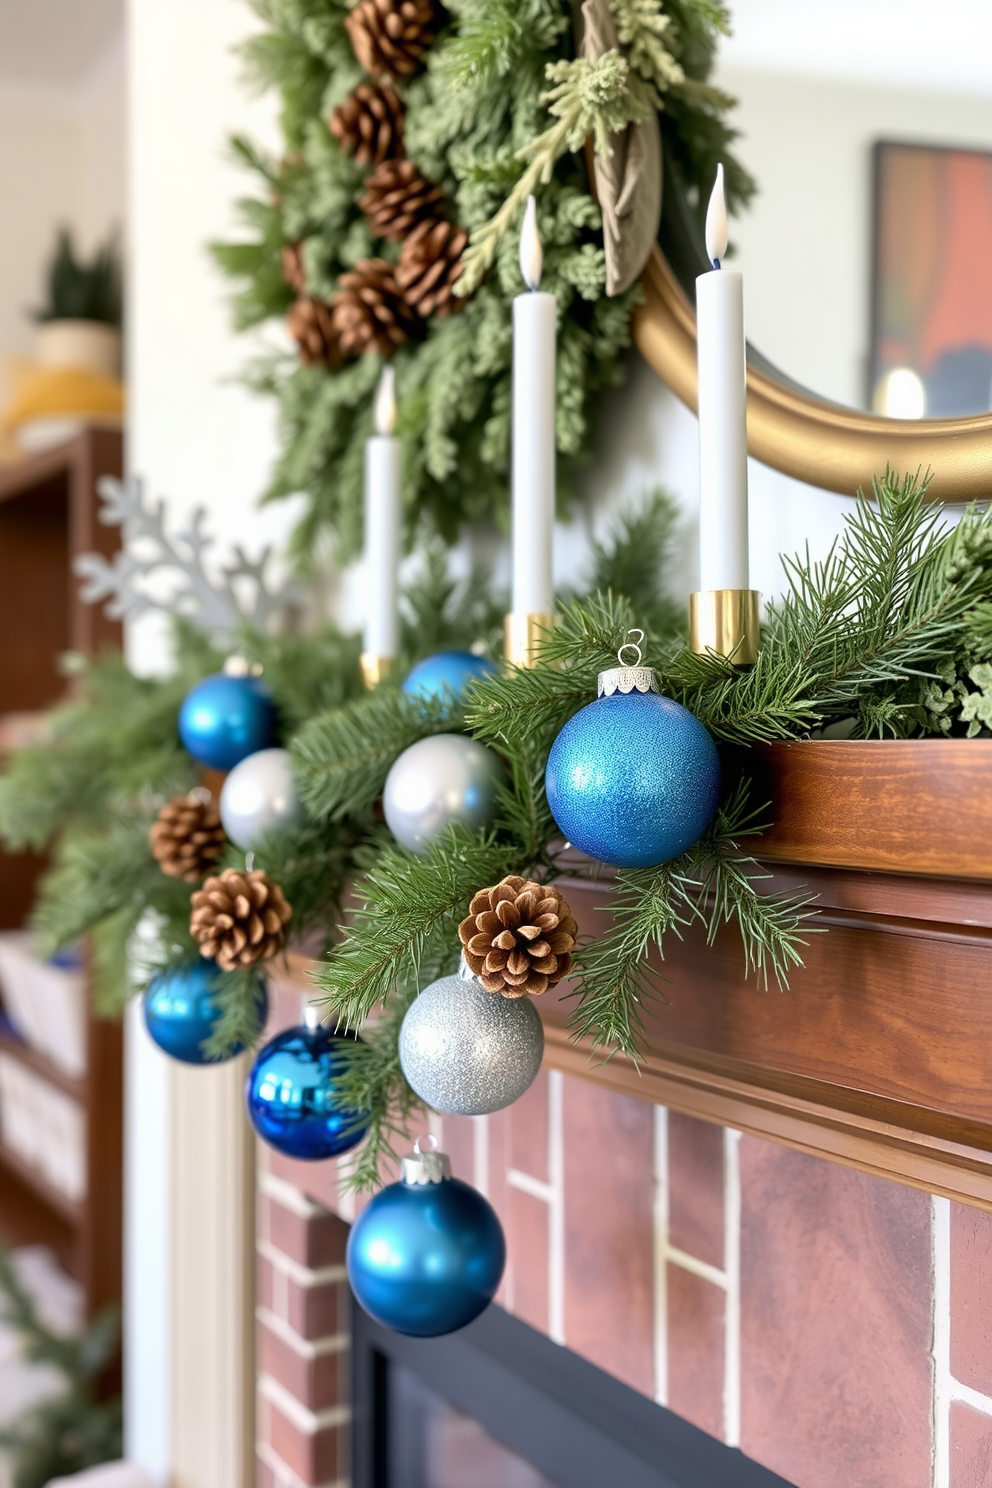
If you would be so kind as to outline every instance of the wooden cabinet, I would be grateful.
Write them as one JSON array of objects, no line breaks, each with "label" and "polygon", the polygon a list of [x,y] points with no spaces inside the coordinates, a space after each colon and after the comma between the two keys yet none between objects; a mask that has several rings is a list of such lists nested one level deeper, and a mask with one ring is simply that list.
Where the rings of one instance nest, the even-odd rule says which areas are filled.
[{"label": "wooden cabinet", "polygon": [[[121,643],[120,626],[80,600],[70,561],[78,553],[96,550],[110,557],[119,545],[118,530],[99,523],[98,479],[122,473],[122,438],[118,431],[92,430],[59,447],[0,470],[0,733],[4,718],[45,709],[64,695],[66,684],[58,659],[66,651],[94,652]],[[53,1246],[67,1270],[84,1284],[89,1310],[120,1298],[121,1259],[122,1099],[122,1038],[120,1026],[86,1017],[86,1072],[76,1080],[8,1034],[0,1032],[0,1051],[82,1106],[85,1126],[85,1196],[71,1200],[7,1147],[0,1130],[0,1236],[16,1243],[42,1242]],[[0,929],[15,929],[25,922],[44,860],[35,854],[0,854]]]}]

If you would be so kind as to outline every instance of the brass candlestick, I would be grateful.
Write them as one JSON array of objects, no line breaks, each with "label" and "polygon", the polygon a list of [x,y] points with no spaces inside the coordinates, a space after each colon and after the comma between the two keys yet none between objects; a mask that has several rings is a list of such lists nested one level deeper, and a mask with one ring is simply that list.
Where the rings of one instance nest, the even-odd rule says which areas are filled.
[{"label": "brass candlestick", "polygon": [[698,654],[709,652],[731,659],[735,664],[746,665],[755,663],[760,648],[759,591],[747,589],[719,589],[690,593],[690,647]]},{"label": "brass candlestick", "polygon": [[360,662],[364,685],[367,690],[372,690],[391,673],[396,659],[390,656],[379,656],[362,652]]},{"label": "brass candlestick", "polygon": [[543,633],[554,625],[554,615],[549,613],[536,613],[524,614],[512,612],[506,615],[504,625],[504,643],[506,660],[517,667],[531,667],[536,663],[538,651]]}]

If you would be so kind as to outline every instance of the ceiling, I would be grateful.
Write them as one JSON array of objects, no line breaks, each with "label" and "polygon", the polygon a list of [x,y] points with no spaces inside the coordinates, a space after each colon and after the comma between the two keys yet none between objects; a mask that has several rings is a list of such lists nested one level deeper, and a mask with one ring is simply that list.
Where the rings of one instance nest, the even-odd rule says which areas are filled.
[{"label": "ceiling", "polygon": [[720,60],[724,66],[793,73],[894,88],[983,96],[992,96],[992,0],[847,0],[726,0],[731,16],[732,35],[720,45]]},{"label": "ceiling", "polygon": [[0,84],[73,91],[85,82],[111,50],[124,28],[124,0],[0,0]]}]

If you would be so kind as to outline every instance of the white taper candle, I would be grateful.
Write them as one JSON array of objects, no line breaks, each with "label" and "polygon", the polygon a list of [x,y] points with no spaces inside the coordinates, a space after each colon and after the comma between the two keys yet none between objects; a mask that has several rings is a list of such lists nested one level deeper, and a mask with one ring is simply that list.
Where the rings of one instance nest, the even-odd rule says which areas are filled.
[{"label": "white taper candle", "polygon": [[393,368],[387,365],[382,373],[376,395],[374,415],[376,434],[367,440],[365,450],[365,565],[366,613],[363,651],[371,658],[394,658],[398,651],[398,580],[401,522],[401,443],[393,434],[396,413]]},{"label": "white taper candle", "polygon": [[699,516],[700,590],[749,589],[745,347],[742,274],[721,266],[727,247],[727,221],[721,164],[710,200],[706,220],[706,248],[714,268],[696,279],[700,499]]},{"label": "white taper candle", "polygon": [[552,555],[555,502],[555,391],[556,303],[553,295],[539,292],[542,266],[542,251],[537,229],[535,198],[530,196],[525,210],[520,241],[520,267],[528,291],[514,298],[513,313],[512,530],[512,610],[515,615],[550,614],[553,609],[553,572]]}]

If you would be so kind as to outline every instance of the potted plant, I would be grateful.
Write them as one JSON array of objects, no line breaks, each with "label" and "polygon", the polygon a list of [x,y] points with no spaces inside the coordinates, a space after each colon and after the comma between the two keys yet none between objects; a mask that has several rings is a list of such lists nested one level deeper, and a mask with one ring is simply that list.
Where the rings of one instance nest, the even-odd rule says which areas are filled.
[{"label": "potted plant", "polygon": [[121,279],[119,255],[115,241],[110,239],[88,263],[77,255],[70,230],[63,227],[59,232],[56,248],[47,272],[45,304],[32,315],[38,324],[37,361],[44,368],[82,368],[113,379],[119,376],[121,363]]}]

